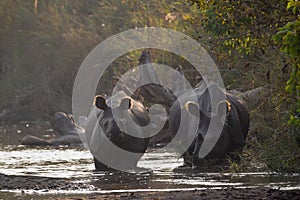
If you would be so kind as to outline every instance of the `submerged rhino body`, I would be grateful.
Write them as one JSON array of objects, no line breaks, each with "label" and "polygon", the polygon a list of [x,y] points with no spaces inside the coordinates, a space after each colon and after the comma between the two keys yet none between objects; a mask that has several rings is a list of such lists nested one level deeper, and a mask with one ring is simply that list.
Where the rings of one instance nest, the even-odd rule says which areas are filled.
[{"label": "submerged rhino body", "polygon": [[53,129],[56,136],[55,138],[48,139],[44,139],[36,136],[28,135],[20,139],[20,143],[23,145],[34,146],[49,146],[70,145],[79,145],[83,144],[79,136],[84,134],[84,129],[76,124],[71,114],[66,114],[62,112],[57,112],[54,116],[50,121],[50,123]]},{"label": "submerged rhino body", "polygon": [[[124,92],[120,92],[111,97],[95,96],[94,105],[88,120],[86,135],[88,145],[90,150],[94,156],[96,170],[105,170],[113,168],[117,168],[120,170],[132,169],[136,167],[138,161],[145,152],[149,142],[149,138],[143,134],[144,133],[138,127],[145,127],[150,123],[150,118],[147,111],[143,105],[129,97]],[[137,128],[132,128],[131,123],[135,123],[138,126]],[[132,153],[132,155],[126,158],[127,152]]]},{"label": "submerged rhino body", "polygon": [[[211,136],[207,135],[208,129],[210,122],[214,121],[213,126],[221,126],[221,133],[218,137],[216,142],[211,150],[204,158],[224,158],[228,156],[233,156],[235,152],[239,152],[243,149],[249,128],[249,114],[245,105],[238,99],[234,96],[224,91],[214,84],[209,86],[203,85],[193,90],[197,97],[197,102],[187,102],[182,108],[176,100],[170,110],[170,115],[169,120],[171,133],[176,135],[180,124],[180,115],[185,112],[198,118],[198,126],[195,139],[183,155],[185,165],[190,166],[196,166],[200,164],[199,152],[205,137],[210,138],[216,137],[216,135]],[[224,99],[216,103],[216,107],[212,106],[211,96],[216,95],[224,95]],[[180,96],[188,96],[191,91],[187,91]],[[210,90],[215,93],[210,95]],[[181,123],[190,123],[184,121]],[[222,105],[224,109],[222,113]]]},{"label": "submerged rhino body", "polygon": [[[50,122],[55,133],[56,137],[51,139],[45,139],[30,135],[23,137],[20,141],[21,144],[26,145],[45,145],[49,146],[68,145],[80,145],[83,143],[88,146],[94,157],[94,161],[96,170],[108,170],[112,169],[114,165],[118,165],[120,170],[134,169],[136,166],[138,161],[145,152],[147,148],[150,138],[146,136],[140,128],[148,125],[151,121],[146,109],[141,103],[130,98],[124,92],[120,92],[111,97],[96,96],[94,100],[94,104],[91,111],[90,116],[77,126],[72,116],[72,115],[61,112],[57,112]],[[114,147],[121,149],[121,152],[116,152],[108,146],[112,143]],[[123,152],[130,152],[134,155],[127,158],[124,156]],[[107,161],[109,162],[102,162],[103,158]],[[118,127],[123,126],[122,130]],[[135,127],[131,125],[135,123]],[[97,159],[98,155],[100,159]]]},{"label": "submerged rhino body", "polygon": [[[240,152],[244,146],[249,127],[249,114],[247,109],[242,101],[218,87],[214,82],[207,85],[203,80],[199,83],[197,88],[193,89],[186,89],[183,80],[184,74],[182,68],[180,67],[176,70],[180,73],[174,73],[174,85],[173,89],[176,91],[176,95],[166,87],[158,84],[146,85],[140,89],[145,99],[153,103],[163,104],[169,112],[169,130],[176,144],[177,150],[183,156],[185,164],[189,166],[200,165],[201,158],[222,158],[234,155],[234,152]],[[156,80],[158,79],[155,70],[151,65],[150,53],[147,51],[143,51],[139,64],[146,64],[147,67],[140,66],[141,78],[148,79],[154,78]]]}]

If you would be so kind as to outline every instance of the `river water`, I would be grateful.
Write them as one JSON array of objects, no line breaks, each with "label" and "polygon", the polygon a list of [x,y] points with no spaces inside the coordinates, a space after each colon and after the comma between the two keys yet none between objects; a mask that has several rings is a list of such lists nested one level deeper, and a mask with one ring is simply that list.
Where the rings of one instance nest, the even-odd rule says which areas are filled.
[{"label": "river water", "polygon": [[[236,173],[206,172],[201,170],[181,169],[176,168],[181,165],[183,161],[175,153],[160,149],[151,149],[139,160],[138,167],[143,169],[137,174],[131,174],[116,172],[95,172],[92,157],[89,151],[83,147],[77,147],[71,148],[67,147],[51,148],[26,148],[23,146],[3,146],[0,150],[0,173],[8,175],[31,176],[72,179],[76,182],[91,182],[103,191],[145,189],[157,190],[166,189],[174,189],[183,188],[187,189],[198,188],[218,188],[231,186],[240,187],[246,187],[265,186],[287,188],[300,188],[300,178],[298,174],[290,175],[285,175],[267,172]],[[48,191],[52,193],[58,191]]]},{"label": "river water", "polygon": [[[148,150],[141,159],[138,164],[141,169],[138,174],[125,173],[119,172],[95,172],[92,156],[88,150],[83,147],[69,147],[65,146],[57,147],[48,147],[30,148],[20,145],[12,145],[2,144],[0,147],[0,173],[5,175],[30,176],[55,178],[59,179],[62,178],[75,183],[85,183],[92,186],[77,190],[54,190],[40,191],[36,190],[32,191],[25,191],[26,194],[35,193],[46,195],[68,193],[74,194],[79,193],[103,193],[135,191],[188,190],[199,189],[233,187],[237,188],[265,186],[266,187],[286,189],[300,189],[300,174],[284,175],[270,172],[255,170],[245,173],[225,173],[220,169],[214,172],[197,169],[179,169],[178,167],[183,164],[183,160],[175,153],[171,150],[160,149],[158,148]],[[24,190],[6,190],[0,192],[0,199],[14,199],[17,197],[6,194],[13,194],[24,193]]]}]

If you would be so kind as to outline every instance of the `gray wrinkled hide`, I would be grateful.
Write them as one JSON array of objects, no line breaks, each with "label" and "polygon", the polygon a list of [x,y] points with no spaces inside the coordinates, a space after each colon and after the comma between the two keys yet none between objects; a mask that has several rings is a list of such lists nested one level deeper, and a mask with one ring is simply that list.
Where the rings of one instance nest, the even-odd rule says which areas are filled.
[{"label": "gray wrinkled hide", "polygon": [[[147,149],[149,138],[145,138],[142,131],[138,128],[132,128],[132,126],[127,126],[128,123],[134,123],[140,126],[145,126],[150,123],[150,119],[146,110],[142,104],[131,99],[131,107],[127,111],[123,111],[119,116],[113,116],[110,114],[112,110],[118,109],[123,98],[129,98],[124,92],[118,92],[116,95],[106,98],[106,103],[108,107],[103,110],[99,109],[94,105],[91,109],[86,130],[86,138],[87,144],[94,157],[96,170],[105,170],[113,168],[120,170],[134,169],[139,159]],[[112,132],[105,132],[103,128],[103,122],[108,120],[110,124],[111,122]],[[129,135],[127,131],[134,132],[140,136],[140,138]],[[115,123],[119,120],[124,130],[123,130]]]}]

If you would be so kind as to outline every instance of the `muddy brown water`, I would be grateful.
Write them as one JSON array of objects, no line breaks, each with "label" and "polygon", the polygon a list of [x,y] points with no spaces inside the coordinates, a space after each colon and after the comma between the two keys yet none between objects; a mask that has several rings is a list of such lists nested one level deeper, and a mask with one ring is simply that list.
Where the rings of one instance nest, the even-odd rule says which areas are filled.
[{"label": "muddy brown water", "polygon": [[46,177],[60,180],[63,179],[73,183],[83,183],[89,187],[73,189],[72,188],[58,189],[42,189],[38,190],[34,189],[10,189],[0,190],[0,199],[30,199],[34,195],[42,195],[38,198],[47,198],[51,196],[55,196],[67,194],[86,193],[108,193],[138,191],[159,191],[188,190],[213,188],[215,189],[229,187],[243,188],[246,187],[257,187],[261,186],[274,188],[289,189],[300,189],[300,174],[285,175],[269,172],[259,170],[259,168],[254,168],[253,172],[241,173],[225,173],[221,169],[217,171],[206,171],[202,169],[178,169],[178,166],[182,165],[182,159],[171,149],[167,150],[159,149],[149,149],[138,163],[139,173],[135,174],[119,172],[95,172],[92,157],[89,151],[83,147],[69,147],[65,146],[57,147],[43,147],[29,148],[18,144],[18,138],[30,133],[40,134],[39,131],[43,132],[44,137],[49,137],[53,134],[47,123],[42,125],[38,124],[22,123],[16,126],[14,125],[0,125],[0,173],[11,176],[30,177]]}]

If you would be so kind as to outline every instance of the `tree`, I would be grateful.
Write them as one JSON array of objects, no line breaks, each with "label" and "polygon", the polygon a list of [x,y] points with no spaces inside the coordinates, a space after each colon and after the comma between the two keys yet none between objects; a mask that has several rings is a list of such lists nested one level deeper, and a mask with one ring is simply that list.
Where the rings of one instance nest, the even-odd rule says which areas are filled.
[{"label": "tree", "polygon": [[276,33],[273,38],[282,47],[279,49],[285,53],[291,58],[292,66],[292,71],[289,79],[287,82],[286,91],[290,93],[295,102],[296,102],[294,108],[294,113],[290,116],[289,124],[294,125],[297,127],[300,127],[300,17],[299,13],[300,9],[300,3],[296,0],[289,0],[287,5],[287,9],[292,11],[294,15],[299,17],[293,21],[288,22],[287,24],[280,28],[279,27],[279,32]]},{"label": "tree", "polygon": [[[205,31],[213,35],[215,44],[219,49],[219,58],[223,59],[227,56],[247,57],[249,60],[249,55],[253,57],[261,57],[269,53],[280,55],[279,49],[288,54],[291,60],[288,61],[287,65],[283,65],[284,71],[288,64],[292,66],[290,73],[290,77],[287,83],[286,89],[293,97],[296,102],[297,102],[291,117],[290,124],[299,124],[300,117],[296,115],[300,112],[299,87],[299,53],[300,49],[299,32],[299,2],[296,0],[289,0],[287,5],[286,0],[277,0],[273,1],[269,0],[256,1],[250,0],[241,0],[235,1],[231,0],[221,1],[216,1],[190,0],[192,3],[197,5],[200,11],[199,17],[195,18],[195,23],[204,27]],[[288,58],[281,57],[283,62]],[[277,34],[278,29],[280,30]],[[275,44],[273,39],[275,39]]]},{"label": "tree", "polygon": [[253,157],[258,157],[263,161],[272,169],[280,171],[300,171],[299,165],[300,161],[299,154],[300,141],[299,120],[300,111],[299,100],[299,81],[300,77],[299,62],[299,51],[300,47],[299,36],[299,2],[296,0],[263,0],[259,1],[249,0],[226,0],[222,1],[212,0],[188,0],[195,6],[197,6],[199,11],[197,15],[192,16],[192,21],[200,30],[204,30],[207,35],[199,35],[200,40],[207,42],[207,48],[219,63],[221,69],[224,69],[223,76],[226,85],[237,87],[244,89],[263,85],[269,87],[271,91],[268,97],[260,101],[260,104],[251,110],[252,122],[252,128],[249,135],[250,146],[254,140],[254,145],[251,149]]}]

